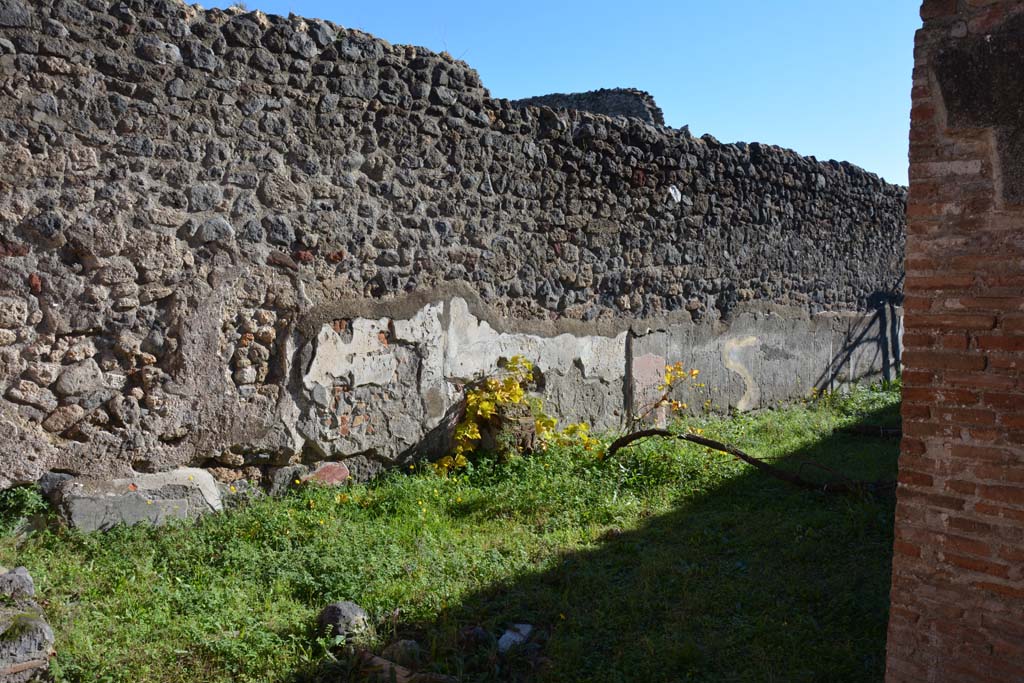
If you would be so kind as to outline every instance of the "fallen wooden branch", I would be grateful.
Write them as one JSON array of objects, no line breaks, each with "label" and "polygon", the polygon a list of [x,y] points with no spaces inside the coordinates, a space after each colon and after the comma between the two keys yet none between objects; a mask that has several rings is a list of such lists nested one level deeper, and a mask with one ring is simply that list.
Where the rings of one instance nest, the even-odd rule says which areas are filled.
[{"label": "fallen wooden branch", "polygon": [[650,428],[619,437],[609,446],[606,457],[611,458],[621,449],[630,445],[639,440],[651,437],[673,438],[686,441],[731,455],[773,477],[804,489],[836,494],[861,493],[892,494],[895,490],[896,482],[892,480],[881,480],[870,482],[845,479],[845,481],[817,482],[806,479],[796,474],[774,466],[732,446],[694,434],[674,433],[664,429]]},{"label": "fallen wooden branch", "polygon": [[430,673],[417,673],[367,651],[359,652],[360,673],[373,681],[378,681],[382,683],[455,683],[456,679],[445,675]]}]

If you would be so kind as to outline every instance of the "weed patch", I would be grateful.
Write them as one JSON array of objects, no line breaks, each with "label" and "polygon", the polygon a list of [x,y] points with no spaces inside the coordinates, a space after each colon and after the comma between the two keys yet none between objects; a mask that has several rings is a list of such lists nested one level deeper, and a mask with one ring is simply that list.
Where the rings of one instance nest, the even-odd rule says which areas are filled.
[{"label": "weed patch", "polygon": [[[342,490],[305,487],[281,499],[258,499],[193,524],[115,529],[101,535],[58,530],[0,538],[0,564],[28,566],[58,637],[54,680],[124,682],[349,680],[352,664],[313,630],[317,611],[331,601],[354,600],[374,617],[377,650],[399,637],[418,640],[431,669],[471,681],[866,681],[882,679],[892,536],[892,500],[804,492],[763,476],[739,461],[688,443],[641,443],[609,460],[581,447],[555,446],[541,454],[502,461],[484,457],[444,476],[428,465]],[[679,423],[786,467],[805,471],[810,461],[864,480],[896,476],[896,442],[836,430],[856,423],[895,424],[900,389],[889,385],[765,413]],[[497,657],[494,641],[511,623],[534,624],[540,653]],[[22,514],[24,493],[3,493],[0,502],[4,523]],[[469,649],[464,633],[473,628],[489,638]]]}]

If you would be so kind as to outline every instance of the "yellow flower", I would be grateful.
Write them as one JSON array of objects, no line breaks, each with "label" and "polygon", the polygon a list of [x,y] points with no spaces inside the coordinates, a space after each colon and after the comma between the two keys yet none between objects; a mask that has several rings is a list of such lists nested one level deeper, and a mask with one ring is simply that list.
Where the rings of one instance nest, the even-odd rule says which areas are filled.
[{"label": "yellow flower", "polygon": [[497,408],[496,404],[492,401],[488,401],[484,400],[479,403],[477,407],[477,415],[484,419],[488,419],[495,415]]}]

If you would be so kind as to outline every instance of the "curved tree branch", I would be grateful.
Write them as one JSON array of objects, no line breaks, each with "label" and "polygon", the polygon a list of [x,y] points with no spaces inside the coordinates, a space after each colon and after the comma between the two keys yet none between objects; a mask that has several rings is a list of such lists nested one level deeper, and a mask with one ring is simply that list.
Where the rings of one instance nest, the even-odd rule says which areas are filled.
[{"label": "curved tree branch", "polygon": [[871,482],[850,480],[819,483],[804,478],[794,473],[779,468],[753,456],[737,448],[717,441],[693,434],[677,434],[664,429],[650,428],[625,435],[613,441],[608,450],[607,457],[611,458],[621,449],[627,447],[640,440],[651,437],[673,438],[693,443],[731,455],[775,478],[804,489],[836,494],[861,493],[868,492],[880,494],[890,494],[895,491],[896,482],[891,480],[880,480]]}]

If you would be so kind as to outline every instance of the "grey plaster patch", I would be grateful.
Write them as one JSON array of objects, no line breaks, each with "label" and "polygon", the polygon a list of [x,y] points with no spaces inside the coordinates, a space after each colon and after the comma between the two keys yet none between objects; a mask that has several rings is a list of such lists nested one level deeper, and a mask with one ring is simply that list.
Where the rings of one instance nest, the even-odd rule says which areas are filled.
[{"label": "grey plaster patch", "polygon": [[675,398],[687,403],[692,413],[702,411],[706,401],[715,410],[735,409],[742,410],[770,407],[811,393],[812,389],[836,389],[854,383],[893,378],[899,373],[903,315],[899,309],[882,308],[871,314],[821,314],[813,316],[781,315],[776,311],[747,311],[737,315],[729,325],[707,326],[675,326],[637,336],[630,344],[631,413],[636,415],[661,394],[656,388],[661,381],[664,365],[682,361],[686,367],[700,370],[699,388],[682,387]]}]

